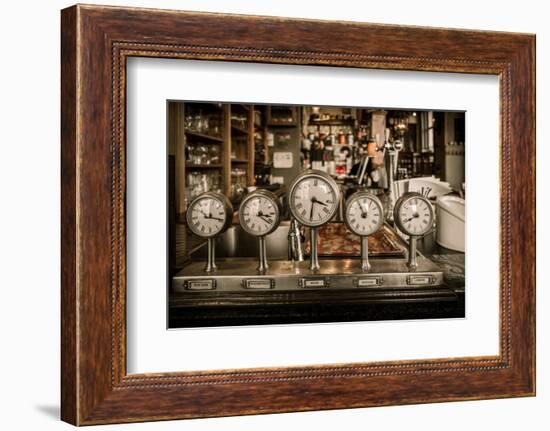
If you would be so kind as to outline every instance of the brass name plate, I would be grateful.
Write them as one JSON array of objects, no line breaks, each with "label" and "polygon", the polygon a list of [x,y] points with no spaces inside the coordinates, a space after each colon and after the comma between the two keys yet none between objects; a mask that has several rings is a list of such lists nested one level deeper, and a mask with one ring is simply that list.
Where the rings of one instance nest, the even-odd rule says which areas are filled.
[{"label": "brass name plate", "polygon": [[428,285],[433,283],[435,278],[429,275],[411,275],[407,277],[407,284],[412,285]]},{"label": "brass name plate", "polygon": [[190,280],[186,282],[186,288],[189,290],[212,290],[216,288],[216,281],[213,279],[202,279],[200,280]]},{"label": "brass name plate", "polygon": [[303,288],[320,288],[329,287],[330,284],[328,279],[326,278],[322,278],[316,277],[318,278],[301,278],[299,281],[299,286]]},{"label": "brass name plate", "polygon": [[272,279],[246,279],[244,280],[243,281],[243,287],[247,289],[270,289],[274,288],[276,282]]},{"label": "brass name plate", "polygon": [[382,277],[378,276],[366,276],[364,277],[360,277],[354,278],[354,285],[357,287],[372,287],[379,286],[383,284],[382,279]]}]

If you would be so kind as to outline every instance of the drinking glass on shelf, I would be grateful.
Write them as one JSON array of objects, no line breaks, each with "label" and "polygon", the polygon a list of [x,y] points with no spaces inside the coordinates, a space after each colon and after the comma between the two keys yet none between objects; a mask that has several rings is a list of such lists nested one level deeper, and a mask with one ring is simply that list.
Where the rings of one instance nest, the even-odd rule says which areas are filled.
[{"label": "drinking glass on shelf", "polygon": [[221,132],[220,119],[219,115],[215,114],[211,114],[209,117],[208,126],[209,124],[208,130],[208,134],[214,136],[220,136]]},{"label": "drinking glass on shelf", "polygon": [[210,161],[208,155],[209,151],[208,150],[208,146],[203,143],[199,143],[196,148],[197,158],[197,164],[210,164]]},{"label": "drinking glass on shelf", "polygon": [[201,110],[198,110],[194,115],[191,129],[197,132],[201,132],[203,125],[202,118],[202,114]]},{"label": "drinking glass on shelf", "polygon": [[200,131],[201,133],[208,134],[209,132],[209,116],[201,116],[201,122],[200,127],[201,125]]},{"label": "drinking glass on shelf", "polygon": [[242,129],[246,129],[247,125],[247,119],[246,115],[242,114],[233,114],[231,120],[232,120],[232,124],[237,127]]},{"label": "drinking glass on shelf", "polygon": [[187,174],[187,184],[186,191],[190,199],[194,199],[197,196],[204,191],[199,172],[194,171]]},{"label": "drinking glass on shelf", "polygon": [[233,168],[231,172],[232,178],[231,191],[231,195],[233,200],[238,200],[243,195],[246,188],[246,170],[241,168]]},{"label": "drinking glass on shelf", "polygon": [[209,174],[209,182],[210,180],[209,190],[212,191],[220,192],[221,190],[221,178],[219,174],[214,172],[213,172]]},{"label": "drinking glass on shelf", "polygon": [[190,171],[186,176],[186,185],[185,192],[186,196],[190,201],[202,193],[210,191],[222,192],[222,178],[219,170],[214,170],[211,172]]},{"label": "drinking glass on shelf", "polygon": [[185,123],[185,129],[191,130],[192,128],[193,130],[194,122],[194,116],[189,113],[185,115],[185,120],[184,125]]},{"label": "drinking glass on shelf", "polygon": [[187,154],[186,161],[187,163],[191,163],[191,164],[195,163],[195,146],[191,144],[189,144],[187,145],[187,149],[186,156]]},{"label": "drinking glass on shelf", "polygon": [[208,148],[208,156],[211,164],[219,164],[220,162],[220,153],[221,153],[219,145],[210,145]]}]

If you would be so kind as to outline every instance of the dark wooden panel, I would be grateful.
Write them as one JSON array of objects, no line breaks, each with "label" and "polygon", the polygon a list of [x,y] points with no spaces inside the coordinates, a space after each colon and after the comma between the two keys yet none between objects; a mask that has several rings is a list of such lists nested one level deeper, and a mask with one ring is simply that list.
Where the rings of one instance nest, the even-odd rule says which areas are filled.
[{"label": "dark wooden panel", "polygon": [[242,303],[234,299],[226,302],[221,306],[206,306],[200,303],[194,307],[178,307],[170,303],[169,328],[209,327],[301,323],[328,323],[333,322],[386,321],[422,319],[436,319],[465,318],[464,295],[460,294],[456,296],[448,291],[441,290],[434,292],[415,292],[405,298],[372,298],[359,296],[352,299],[320,302],[321,298],[313,298],[319,303],[302,301],[283,305],[279,304],[263,303],[259,305]]},{"label": "dark wooden panel", "polygon": [[62,15],[61,30],[61,253],[62,257],[61,276],[61,315],[61,418],[67,422],[74,423],[78,421],[77,355],[77,272],[76,261],[77,255],[76,196],[76,162],[77,104],[77,75],[76,71],[77,57],[76,41],[77,27],[76,9],[72,8]]}]

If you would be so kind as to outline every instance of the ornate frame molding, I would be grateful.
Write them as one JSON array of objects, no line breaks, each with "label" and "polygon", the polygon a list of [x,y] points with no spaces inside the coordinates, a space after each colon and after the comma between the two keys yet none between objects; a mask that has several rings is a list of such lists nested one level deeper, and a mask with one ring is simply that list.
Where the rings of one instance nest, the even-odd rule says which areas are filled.
[{"label": "ornate frame molding", "polygon": [[[534,312],[535,199],[534,154],[534,37],[529,35],[359,24],[92,6],[76,6],[62,11],[62,271],[62,419],[74,424],[89,424],[382,405],[534,395]],[[501,207],[500,354],[495,357],[442,358],[433,360],[345,364],[321,366],[126,375],[125,270],[125,193],[126,59],[131,56],[335,66],[386,69],[493,74],[500,76],[501,132]],[[323,46],[304,39],[312,31],[340,31],[343,40]],[[251,28],[260,25],[285,30],[284,40],[275,40],[266,35],[255,35]],[[520,221],[513,209],[521,207],[528,211],[531,219]],[[205,23],[220,29],[207,35],[200,31]],[[410,42],[406,56],[397,44],[405,38]],[[263,395],[251,400],[245,395],[252,390]],[[299,394],[306,389],[310,395],[305,400]],[[445,56],[426,55],[432,52],[444,52]],[[376,37],[376,48],[369,42]]]}]

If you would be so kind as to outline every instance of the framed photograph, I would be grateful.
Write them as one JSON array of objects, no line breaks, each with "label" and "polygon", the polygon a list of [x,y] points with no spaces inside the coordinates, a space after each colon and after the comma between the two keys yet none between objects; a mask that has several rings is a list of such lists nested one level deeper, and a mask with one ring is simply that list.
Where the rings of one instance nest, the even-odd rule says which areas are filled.
[{"label": "framed photograph", "polygon": [[534,35],[82,5],[62,10],[62,420],[83,425],[527,396],[535,395],[535,39]]}]

